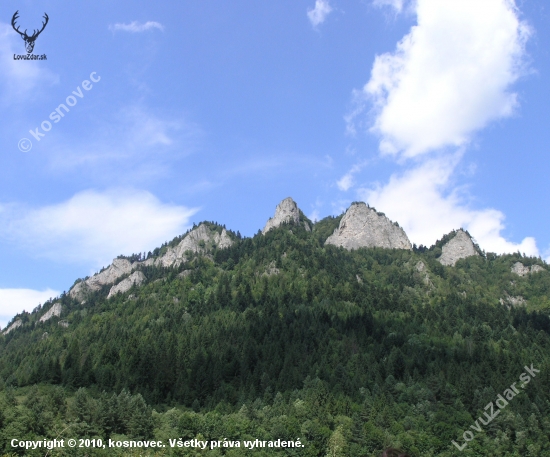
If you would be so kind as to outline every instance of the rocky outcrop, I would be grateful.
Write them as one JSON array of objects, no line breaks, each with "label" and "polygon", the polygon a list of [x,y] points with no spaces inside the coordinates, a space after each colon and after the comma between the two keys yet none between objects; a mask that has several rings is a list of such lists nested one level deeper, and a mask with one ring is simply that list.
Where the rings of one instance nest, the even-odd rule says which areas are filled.
[{"label": "rocky outcrop", "polygon": [[339,226],[332,235],[328,237],[325,243],[330,245],[341,246],[349,250],[365,247],[379,247],[393,249],[404,249],[411,250],[412,246],[404,230],[392,222],[385,216],[374,209],[361,202],[362,203],[353,203],[342,218]]},{"label": "rocky outcrop", "polygon": [[59,303],[55,303],[39,320],[39,322],[45,322],[53,317],[58,317],[61,315],[62,309],[62,305]]},{"label": "rocky outcrop", "polygon": [[103,286],[113,284],[121,277],[130,273],[135,269],[138,263],[136,262],[132,263],[126,259],[117,258],[113,260],[112,264],[107,268],[84,281],[79,282],[70,290],[69,295],[78,300],[83,300],[88,293],[100,290]]},{"label": "rocky outcrop", "polygon": [[110,298],[118,293],[124,293],[131,289],[134,285],[138,286],[142,284],[146,279],[145,275],[140,271],[136,271],[130,275],[130,276],[111,288],[107,298]]},{"label": "rocky outcrop", "polygon": [[[188,233],[176,247],[170,247],[164,255],[158,258],[153,260],[153,264],[164,267],[170,267],[179,265],[187,260],[185,253],[189,251],[195,253],[204,253],[208,250],[216,247],[220,249],[224,249],[231,246],[233,242],[227,233],[226,229],[223,229],[220,235],[216,230],[211,229],[205,224],[201,224],[196,228]],[[145,263],[149,262],[149,258]]]},{"label": "rocky outcrop", "polygon": [[426,270],[426,266],[423,261],[418,261],[415,266],[415,268],[418,272],[422,272]]},{"label": "rocky outcrop", "polygon": [[441,264],[448,266],[454,266],[458,260],[472,256],[477,256],[479,255],[469,235],[462,230],[458,230],[455,236],[442,247],[442,254],[438,259]]},{"label": "rocky outcrop", "polygon": [[22,321],[19,319],[18,319],[12,323],[9,327],[2,332],[5,335],[16,329],[22,325]]},{"label": "rocky outcrop", "polygon": [[[279,227],[282,223],[289,223],[300,224],[300,211],[295,201],[290,196],[278,204],[276,208],[274,217],[268,220],[262,232],[265,235],[270,229]],[[307,231],[311,230],[307,222],[304,222],[304,226]]]},{"label": "rocky outcrop", "polygon": [[503,298],[499,298],[501,299],[499,300],[502,305],[506,305],[510,308],[511,307],[507,305],[509,305],[516,307],[522,306],[526,306],[527,303],[523,296],[511,296],[507,295]]},{"label": "rocky outcrop", "polygon": [[226,229],[222,230],[221,234],[216,231],[205,224],[201,224],[187,234],[177,246],[173,247],[169,247],[165,254],[160,257],[153,257],[141,262],[131,262],[127,259],[121,258],[114,259],[111,265],[104,270],[83,281],[78,282],[70,291],[69,295],[83,303],[88,294],[99,290],[106,285],[113,285],[122,277],[129,274],[143,266],[153,266],[170,267],[179,265],[187,260],[185,253],[189,251],[195,253],[205,253],[210,249],[216,247],[222,249],[229,247],[233,242],[227,233]]},{"label": "rocky outcrop", "polygon": [[276,262],[274,261],[273,261],[267,266],[265,273],[264,271],[263,276],[268,276],[277,275],[281,272],[280,271],[276,266]]},{"label": "rocky outcrop", "polygon": [[432,287],[434,286],[432,281],[431,280],[428,272],[428,268],[423,261],[419,260],[414,266],[415,270],[419,273],[419,275],[422,279],[423,283],[427,286]]},{"label": "rocky outcrop", "polygon": [[520,262],[519,261],[514,263],[514,264],[511,268],[511,272],[518,275],[519,276],[523,277],[529,274],[538,273],[536,272],[546,271],[545,269],[538,265],[533,265],[530,267],[528,267],[524,265]]}]

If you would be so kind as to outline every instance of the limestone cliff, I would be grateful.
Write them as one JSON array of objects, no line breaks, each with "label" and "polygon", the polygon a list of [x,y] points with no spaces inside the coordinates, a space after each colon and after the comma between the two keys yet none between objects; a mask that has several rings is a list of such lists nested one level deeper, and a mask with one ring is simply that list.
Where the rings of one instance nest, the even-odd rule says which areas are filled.
[{"label": "limestone cliff", "polygon": [[364,202],[358,202],[351,205],[341,220],[339,226],[332,235],[328,237],[325,243],[330,245],[341,246],[349,250],[364,247],[379,247],[393,249],[412,249],[411,244],[404,230],[395,224],[382,214],[377,213],[375,209],[368,207]]},{"label": "limestone cliff", "polygon": [[229,247],[234,243],[227,233],[226,229],[223,229],[221,234],[211,228],[205,224],[200,224],[199,226],[187,234],[177,246],[168,248],[167,252],[163,256],[156,259],[148,259],[144,264],[153,264],[164,267],[170,267],[179,265],[187,260],[185,254],[188,250],[194,253],[204,253],[215,246],[221,249]]},{"label": "limestone cliff", "polygon": [[146,279],[145,275],[140,271],[136,271],[130,275],[130,276],[111,288],[107,298],[109,298],[119,293],[124,293],[131,289],[134,285],[138,286],[142,284]]},{"label": "limestone cliff", "polygon": [[55,303],[39,320],[39,322],[44,322],[52,318],[53,317],[58,317],[61,315],[62,309],[62,305],[59,303]]},{"label": "limestone cliff", "polygon": [[[70,290],[69,295],[78,300],[83,301],[90,292],[99,291],[104,285],[113,285],[122,277],[144,266],[153,266],[170,267],[179,265],[187,260],[185,253],[186,251],[205,253],[215,246],[222,249],[231,246],[233,242],[227,233],[226,229],[222,230],[221,234],[204,223],[200,225],[187,234],[177,246],[173,247],[169,247],[165,254],[159,257],[153,257],[141,262],[131,262],[127,259],[121,258],[114,259],[112,263],[109,267],[87,279],[78,283]],[[129,283],[124,283],[123,289]]]},{"label": "limestone cliff", "polygon": [[441,264],[448,266],[454,266],[458,260],[472,256],[477,256],[479,255],[470,237],[467,233],[460,229],[457,231],[455,236],[442,247],[442,254],[438,259]]},{"label": "limestone cliff", "polygon": [[[295,201],[290,196],[279,203],[276,208],[274,217],[268,220],[262,232],[265,235],[270,229],[278,227],[284,223],[289,223],[300,224],[300,211]],[[304,226],[307,231],[311,231],[308,223],[304,221]]]},{"label": "limestone cliff", "polygon": [[14,330],[21,326],[22,324],[22,320],[18,319],[17,319],[7,328],[2,332],[5,336],[6,335],[13,330]]},{"label": "limestone cliff", "polygon": [[107,268],[84,281],[79,282],[70,290],[69,295],[78,300],[83,300],[88,293],[91,292],[100,290],[102,286],[113,284],[121,277],[132,272],[136,267],[137,262],[132,263],[126,259],[117,258],[113,260],[112,264]]}]

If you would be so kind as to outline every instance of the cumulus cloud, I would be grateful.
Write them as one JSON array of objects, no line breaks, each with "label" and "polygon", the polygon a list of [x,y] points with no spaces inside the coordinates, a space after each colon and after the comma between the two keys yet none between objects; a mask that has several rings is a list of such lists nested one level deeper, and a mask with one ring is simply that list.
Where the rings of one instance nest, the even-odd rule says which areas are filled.
[{"label": "cumulus cloud", "polygon": [[[355,93],[359,105],[347,118],[351,132],[369,103],[373,104],[374,121],[370,131],[380,136],[380,150],[384,153],[413,157],[440,148],[461,146],[471,140],[473,134],[493,120],[512,115],[517,105],[517,95],[509,88],[524,71],[525,44],[530,35],[530,27],[519,19],[513,0],[486,0],[482,2],[475,0],[417,0],[415,4],[417,23],[398,44],[395,52],[378,55],[375,59],[370,79],[362,90]],[[404,2],[385,0],[382,2],[402,9]]]},{"label": "cumulus cloud", "polygon": [[[346,118],[350,132],[365,127],[380,138],[380,152],[395,158],[404,169],[393,174],[387,183],[359,189],[359,197],[385,213],[404,227],[412,242],[429,246],[453,229],[466,228],[484,250],[497,253],[520,252],[537,256],[539,252],[534,238],[528,236],[519,242],[508,241],[504,235],[505,215],[495,208],[475,208],[466,190],[456,184],[457,167],[474,135],[492,121],[512,115],[517,106],[517,95],[510,88],[525,71],[525,46],[531,32],[527,24],[521,21],[514,0],[418,0],[409,2],[398,0],[374,0],[375,5],[393,7],[398,13],[409,4],[418,22],[398,44],[394,52],[376,56],[369,80],[362,90],[354,92],[355,106]],[[353,185],[353,174],[348,173],[337,184],[342,191]],[[365,116],[365,109],[371,105],[369,116]]]},{"label": "cumulus cloud", "polygon": [[308,10],[307,15],[313,27],[316,27],[324,22],[333,9],[330,5],[328,0],[316,0],[314,8]]},{"label": "cumulus cloud", "polygon": [[13,316],[23,311],[31,312],[36,306],[43,303],[51,298],[59,296],[61,292],[50,289],[42,291],[27,289],[0,289],[0,327],[3,329]]},{"label": "cumulus cloud", "polygon": [[0,209],[0,222],[3,227],[0,236],[13,240],[36,256],[49,258],[57,261],[87,264],[94,268],[106,265],[117,255],[148,251],[184,232],[189,226],[189,218],[198,211],[196,209],[164,203],[147,191],[114,189],[104,192],[90,190],[78,193],[68,200],[57,204],[35,209],[27,209],[12,205]]},{"label": "cumulus cloud", "polygon": [[467,195],[453,184],[453,175],[462,155],[458,153],[451,156],[429,160],[419,166],[399,174],[392,175],[388,183],[370,188],[360,189],[359,194],[362,199],[383,212],[393,220],[398,222],[405,230],[412,242],[429,246],[453,229],[463,228],[467,229],[483,249],[489,252],[503,253],[520,252],[535,256],[540,255],[534,238],[526,237],[519,243],[510,242],[503,237],[505,215],[496,209],[474,209],[469,206]]},{"label": "cumulus cloud", "polygon": [[109,26],[109,30],[114,31],[121,31],[133,33],[138,33],[153,29],[157,29],[161,31],[164,31],[164,26],[158,22],[152,21],[148,21],[144,23],[140,23],[136,21],[134,21],[128,24],[118,23]]}]

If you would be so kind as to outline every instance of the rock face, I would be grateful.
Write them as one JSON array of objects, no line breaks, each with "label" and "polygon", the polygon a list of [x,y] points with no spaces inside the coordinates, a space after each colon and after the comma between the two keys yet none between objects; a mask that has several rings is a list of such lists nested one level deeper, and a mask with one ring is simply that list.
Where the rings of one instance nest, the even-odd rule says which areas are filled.
[{"label": "rock face", "polygon": [[78,300],[83,300],[87,294],[87,293],[100,290],[102,286],[113,284],[121,277],[131,272],[135,269],[137,262],[132,263],[125,259],[120,259],[118,258],[113,260],[111,265],[100,273],[96,274],[84,281],[79,282],[70,290],[69,295]]},{"label": "rock face", "polygon": [[[300,212],[298,207],[296,203],[292,198],[288,197],[281,202],[277,205],[274,217],[269,219],[261,233],[265,235],[270,229],[278,227],[282,224],[292,222],[299,225],[300,219]],[[305,223],[306,230],[310,230],[309,225]]]},{"label": "rock face", "polygon": [[[163,267],[170,267],[179,265],[187,260],[184,252],[189,251],[196,253],[203,253],[214,246],[214,245],[221,249],[224,249],[231,246],[233,243],[225,229],[223,229],[221,235],[216,231],[210,229],[206,224],[200,224],[199,226],[186,235],[184,239],[174,248],[169,248],[167,252],[161,257],[154,260],[153,263]],[[149,259],[146,263],[153,259]]]},{"label": "rock face", "polygon": [[45,322],[51,318],[54,317],[58,317],[61,315],[62,309],[62,305],[59,303],[55,303],[39,320],[39,322]]},{"label": "rock face", "polygon": [[393,249],[404,249],[411,250],[412,246],[404,230],[393,223],[385,216],[377,213],[375,209],[368,207],[364,202],[352,204],[341,220],[339,226],[332,235],[328,237],[325,243],[343,247],[349,250],[364,247],[379,247]]},{"label": "rock face", "polygon": [[[214,230],[209,228],[206,224],[201,224],[196,228],[188,233],[176,247],[170,247],[164,255],[160,257],[147,259],[146,261],[132,263],[126,259],[115,258],[111,265],[100,273],[96,274],[84,281],[79,282],[70,290],[69,295],[74,298],[82,302],[88,293],[100,290],[104,285],[113,285],[122,277],[144,266],[153,266],[170,267],[179,265],[187,260],[185,253],[187,251],[205,253],[215,245],[219,248],[223,249],[231,246],[233,242],[224,228],[221,234]],[[136,279],[138,276],[131,275]],[[113,289],[111,289],[110,296]]]},{"label": "rock face", "polygon": [[530,267],[524,266],[521,262],[517,261],[511,268],[511,272],[517,274],[517,275],[522,277],[531,274],[543,271],[547,271],[545,269],[538,265],[533,265]]},{"label": "rock face", "polygon": [[13,330],[14,330],[21,326],[22,325],[22,321],[19,319],[18,319],[12,323],[7,329],[2,332],[5,336],[6,335]]},{"label": "rock face", "polygon": [[462,230],[458,230],[453,238],[442,247],[442,254],[438,259],[441,264],[448,266],[454,266],[458,260],[472,256],[479,255],[470,237]]},{"label": "rock face", "polygon": [[146,279],[145,275],[140,271],[136,271],[130,275],[130,276],[111,288],[107,298],[109,298],[119,293],[124,293],[131,289],[134,285],[138,286],[142,284]]}]

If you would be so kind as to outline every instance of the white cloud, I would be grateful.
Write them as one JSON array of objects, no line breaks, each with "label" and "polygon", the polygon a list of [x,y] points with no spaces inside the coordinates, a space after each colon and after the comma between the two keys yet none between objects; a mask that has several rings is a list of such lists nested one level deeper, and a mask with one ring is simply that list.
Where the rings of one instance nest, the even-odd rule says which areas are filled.
[{"label": "white cloud", "polygon": [[330,5],[328,0],[316,0],[314,9],[308,9],[307,15],[313,27],[316,27],[324,22],[329,14],[333,11],[332,7]]},{"label": "white cloud", "polygon": [[61,292],[50,289],[42,291],[27,289],[0,289],[0,327],[4,328],[13,316],[23,311],[31,312],[36,306],[43,303],[51,298],[59,296]]},{"label": "white cloud", "polygon": [[460,189],[453,185],[452,179],[455,168],[461,157],[459,153],[449,157],[430,160],[417,167],[400,174],[394,174],[387,184],[368,189],[360,189],[359,194],[362,199],[384,213],[403,227],[412,242],[429,246],[453,229],[466,228],[485,251],[499,253],[524,252],[529,255],[538,256],[539,252],[534,238],[530,237],[525,238],[519,243],[507,241],[501,233],[505,229],[504,221],[505,217],[503,213],[494,209],[472,209]]},{"label": "white cloud", "polygon": [[[398,44],[395,52],[376,56],[369,82],[356,95],[360,104],[347,118],[349,131],[353,131],[358,117],[369,101],[373,102],[374,122],[370,130],[381,137],[380,150],[384,153],[395,154],[402,153],[407,158],[445,147],[456,147],[467,143],[475,132],[487,125],[490,121],[512,115],[517,104],[517,95],[509,89],[522,73],[526,42],[530,34],[528,26],[520,20],[513,0],[418,0],[414,4],[418,22]],[[403,2],[383,0],[401,9]]]},{"label": "white cloud", "polygon": [[152,21],[148,21],[144,23],[140,23],[136,21],[134,21],[128,24],[118,23],[109,26],[109,30],[114,31],[123,31],[133,33],[138,33],[153,29],[164,30],[164,26],[158,22]]},{"label": "white cloud", "polygon": [[345,191],[349,190],[353,185],[354,183],[352,174],[348,172],[341,179],[337,181],[337,185],[340,190]]},{"label": "white cloud", "polygon": [[146,191],[114,189],[104,192],[90,190],[78,193],[65,202],[36,209],[26,209],[13,205],[0,209],[0,223],[4,227],[0,235],[11,239],[38,257],[46,257],[57,261],[87,264],[97,268],[108,264],[116,255],[148,251],[184,232],[189,226],[189,219],[198,210],[160,202],[155,196]]},{"label": "white cloud", "polygon": [[354,175],[361,171],[368,162],[363,162],[353,165],[353,166],[348,173],[347,173],[337,182],[337,186],[340,190],[344,191],[348,190],[355,185]]}]

